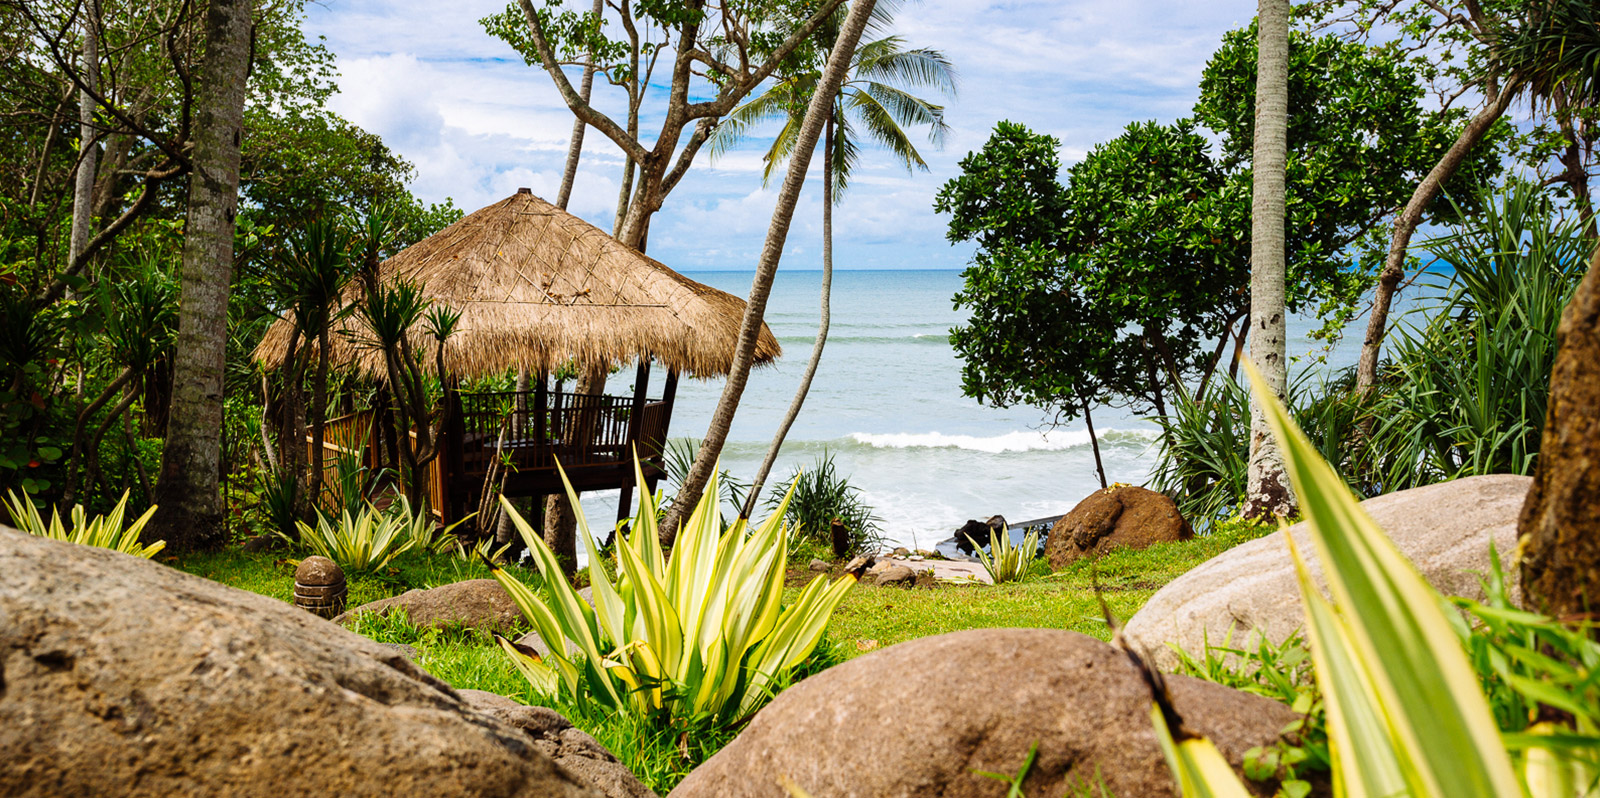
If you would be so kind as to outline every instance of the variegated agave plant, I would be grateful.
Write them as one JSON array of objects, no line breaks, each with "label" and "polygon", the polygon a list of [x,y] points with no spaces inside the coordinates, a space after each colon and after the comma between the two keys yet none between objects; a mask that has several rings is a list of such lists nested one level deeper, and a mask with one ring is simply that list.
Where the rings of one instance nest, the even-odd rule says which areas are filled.
[{"label": "variegated agave plant", "polygon": [[[549,579],[538,593],[501,569],[494,573],[552,652],[542,658],[503,639],[502,647],[531,685],[540,692],[587,698],[639,717],[704,719],[727,724],[745,717],[769,700],[776,684],[814,651],[836,606],[855,580],[849,576],[829,584],[823,576],[816,577],[788,607],[782,605],[787,548],[782,505],[763,523],[752,530],[743,518],[724,530],[719,517],[715,479],[680,529],[669,559],[658,542],[657,497],[651,495],[636,464],[640,500],[629,534],[618,537],[618,578],[614,585],[601,567],[591,567],[592,607],[563,579]],[[509,503],[502,501],[542,574],[562,573],[554,554]],[[577,516],[590,563],[602,561],[581,513]],[[570,483],[565,483],[570,501],[578,503]]]}]

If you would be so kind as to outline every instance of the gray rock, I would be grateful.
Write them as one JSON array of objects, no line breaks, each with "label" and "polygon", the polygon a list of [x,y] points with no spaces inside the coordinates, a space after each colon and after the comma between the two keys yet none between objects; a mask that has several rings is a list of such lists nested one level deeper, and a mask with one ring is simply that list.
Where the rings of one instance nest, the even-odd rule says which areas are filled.
[{"label": "gray rock", "polygon": [[825,561],[813,558],[808,565],[809,570],[816,572],[825,572],[829,570],[831,566]]},{"label": "gray rock", "polygon": [[[837,665],[784,691],[729,745],[691,773],[669,798],[725,796],[786,797],[778,779],[785,776],[814,796],[891,798],[921,796],[956,798],[1001,795],[1005,789],[976,771],[1017,773],[1034,742],[1039,754],[1022,787],[1028,796],[1058,796],[1086,788],[1094,796],[1096,773],[1109,793],[1126,798],[1177,795],[1149,718],[1150,693],[1141,675],[1122,652],[1080,633],[1042,629],[982,629],[916,639]],[[1211,683],[1171,676],[1171,694],[1187,725],[1211,738],[1236,769],[1249,747],[1273,743],[1297,715],[1281,704]]]},{"label": "gray rock", "polygon": [[470,709],[450,687],[391,651],[280,601],[235,589],[114,551],[45,540],[0,527],[0,673],[0,751],[0,794],[11,796],[214,796],[280,798],[287,795],[592,796],[597,794],[532,744],[522,731]]},{"label": "gray rock", "polygon": [[896,547],[892,553],[894,557],[904,557],[910,555],[911,551],[904,547]]},{"label": "gray rock", "polygon": [[376,643],[385,650],[398,654],[403,657],[408,661],[415,662],[420,653],[415,647],[406,644],[388,643]]},{"label": "gray rock", "polygon": [[915,570],[904,565],[892,565],[877,574],[875,584],[879,586],[910,586],[915,583],[917,574]]},{"label": "gray rock", "polygon": [[496,631],[509,631],[524,624],[523,616],[509,595],[494,579],[476,579],[425,589],[412,589],[400,595],[355,607],[334,618],[335,623],[348,626],[358,614],[369,612],[385,616],[397,609],[404,610],[413,624],[421,627],[443,628],[453,626],[471,627]]},{"label": "gray rock", "polygon": [[[1191,654],[1201,654],[1206,643],[1220,645],[1231,636],[1232,646],[1252,646],[1260,633],[1277,643],[1304,625],[1303,608],[1286,544],[1281,530],[1225,551],[1162,587],[1128,622],[1123,632],[1131,643],[1146,650],[1154,662],[1164,669],[1176,668],[1177,658],[1167,644],[1172,642]],[[1510,565],[1516,547],[1517,519],[1532,478],[1522,476],[1494,475],[1467,478],[1393,493],[1361,502],[1366,510],[1434,587],[1447,595],[1482,598],[1478,574],[1489,571],[1489,544],[1492,539],[1509,579],[1514,582],[1517,571]],[[1320,586],[1323,582],[1308,530],[1301,524],[1290,527]]]},{"label": "gray rock", "polygon": [[655,793],[646,787],[610,752],[590,735],[574,727],[564,716],[550,708],[526,706],[494,693],[476,690],[459,690],[460,697],[473,709],[526,732],[539,750],[610,798],[655,798]]}]

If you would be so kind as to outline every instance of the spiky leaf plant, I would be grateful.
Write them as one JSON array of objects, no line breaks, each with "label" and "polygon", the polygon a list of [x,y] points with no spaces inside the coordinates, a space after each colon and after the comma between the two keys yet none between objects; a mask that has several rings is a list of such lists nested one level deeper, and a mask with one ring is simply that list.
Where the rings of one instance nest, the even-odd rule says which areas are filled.
[{"label": "spiky leaf plant", "polygon": [[966,536],[972,545],[977,557],[995,584],[1024,580],[1029,572],[1032,563],[1039,553],[1040,528],[1036,527],[1027,533],[1021,545],[1013,543],[1008,530],[998,531],[990,527],[989,549],[985,551],[979,542],[970,536]]},{"label": "spiky leaf plant", "polygon": [[46,523],[35,505],[24,496],[8,491],[8,500],[4,501],[6,510],[17,528],[30,534],[62,541],[111,549],[138,557],[149,559],[165,548],[165,541],[158,541],[149,545],[140,544],[140,533],[153,515],[157,507],[152,506],[129,524],[124,523],[129,495],[126,491],[110,513],[88,517],[82,504],[72,507],[70,528],[64,524],[58,508],[53,510],[50,522]]},{"label": "spiky leaf plant", "polygon": [[[618,578],[614,585],[603,567],[590,567],[594,606],[583,600],[564,579],[549,579],[544,593],[534,591],[501,568],[493,572],[551,650],[542,658],[505,640],[500,641],[515,665],[537,691],[590,700],[628,714],[663,722],[735,724],[769,700],[776,686],[818,646],[834,608],[855,580],[847,576],[829,584],[823,576],[816,577],[787,608],[782,604],[787,548],[782,507],[753,531],[744,518],[724,529],[719,519],[715,478],[681,528],[669,558],[658,543],[656,501],[636,463],[639,501],[630,534],[618,536]],[[508,501],[501,500],[542,573],[562,573],[554,554]],[[577,519],[590,562],[599,563],[602,557],[580,512]],[[569,500],[579,502],[570,484],[566,483]]]}]

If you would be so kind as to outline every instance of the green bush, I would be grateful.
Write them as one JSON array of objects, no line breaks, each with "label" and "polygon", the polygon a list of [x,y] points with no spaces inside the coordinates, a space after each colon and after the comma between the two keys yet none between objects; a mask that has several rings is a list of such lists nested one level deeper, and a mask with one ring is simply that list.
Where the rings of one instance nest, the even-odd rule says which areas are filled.
[{"label": "green bush", "polygon": [[881,520],[861,498],[859,489],[849,483],[849,479],[837,472],[832,454],[824,451],[811,469],[797,469],[788,480],[779,485],[784,491],[773,490],[766,502],[768,509],[781,514],[795,540],[810,540],[830,547],[832,521],[838,518],[851,533],[846,555],[879,549],[882,544],[880,529]]},{"label": "green bush", "polygon": [[[1381,367],[1375,395],[1364,400],[1355,395],[1353,368],[1328,375],[1302,374],[1289,391],[1290,413],[1321,457],[1336,465],[1354,490],[1366,497],[1472,475],[1532,472],[1540,443],[1560,315],[1585,272],[1587,248],[1580,219],[1560,217],[1547,198],[1526,184],[1515,184],[1500,195],[1484,199],[1482,211],[1449,235],[1423,245],[1453,272],[1433,289],[1442,298],[1409,313],[1390,333],[1390,359]],[[1234,381],[1220,374],[1202,394],[1178,396],[1168,416],[1154,420],[1163,427],[1163,443],[1151,485],[1175,498],[1184,516],[1202,523],[1228,516],[1242,501],[1246,487],[1250,423],[1248,394]]]}]

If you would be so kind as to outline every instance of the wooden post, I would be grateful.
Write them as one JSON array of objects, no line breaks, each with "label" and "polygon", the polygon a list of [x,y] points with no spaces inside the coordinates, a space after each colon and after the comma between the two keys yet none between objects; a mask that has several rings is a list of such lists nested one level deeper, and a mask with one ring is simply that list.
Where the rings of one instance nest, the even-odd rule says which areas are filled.
[{"label": "wooden post", "polygon": [[620,522],[628,519],[634,485],[630,478],[631,466],[636,455],[636,446],[640,433],[650,370],[650,356],[641,354],[636,374],[635,387],[630,413],[628,430],[624,442],[620,468],[623,475],[621,482],[616,521]]},{"label": "wooden post", "polygon": [[[456,505],[463,500],[457,498],[463,494],[454,489],[453,481],[456,476],[464,473],[464,446],[465,428],[462,403],[458,387],[447,382],[444,387],[446,416],[442,426],[445,437],[443,456],[437,458],[438,483],[441,495],[440,508],[441,523],[446,527],[465,514],[464,506],[458,510]],[[414,478],[427,478],[425,473]]]},{"label": "wooden post", "polygon": [[[678,370],[669,368],[663,391],[663,418],[661,428],[661,437],[663,448],[665,446],[668,436],[678,380]],[[660,476],[652,475],[646,478],[647,489],[654,495]],[[664,456],[664,452],[658,453]]]}]

